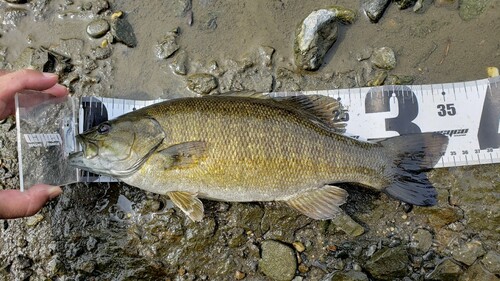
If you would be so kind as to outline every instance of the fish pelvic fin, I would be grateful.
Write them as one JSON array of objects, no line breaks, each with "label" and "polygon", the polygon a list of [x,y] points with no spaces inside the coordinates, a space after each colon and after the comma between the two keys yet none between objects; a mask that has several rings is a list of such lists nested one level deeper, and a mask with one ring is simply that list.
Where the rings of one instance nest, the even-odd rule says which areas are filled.
[{"label": "fish pelvic fin", "polygon": [[198,222],[203,219],[204,211],[204,207],[202,202],[198,199],[196,194],[188,192],[174,191],[176,192],[171,192],[167,193],[167,194],[175,205],[181,209],[191,220]]},{"label": "fish pelvic fin", "polygon": [[393,159],[392,182],[385,188],[385,192],[393,197],[409,204],[421,206],[434,206],[437,202],[437,193],[424,171],[433,168],[439,160],[443,152],[445,152],[448,142],[448,137],[438,133],[423,133],[421,134],[411,134],[387,139],[380,142],[385,148]]},{"label": "fish pelvic fin", "polygon": [[330,185],[326,185],[321,188],[304,192],[286,201],[288,205],[305,215],[311,218],[319,220],[325,220],[333,218],[342,211],[339,206],[345,203],[347,198],[348,194],[344,189]]}]

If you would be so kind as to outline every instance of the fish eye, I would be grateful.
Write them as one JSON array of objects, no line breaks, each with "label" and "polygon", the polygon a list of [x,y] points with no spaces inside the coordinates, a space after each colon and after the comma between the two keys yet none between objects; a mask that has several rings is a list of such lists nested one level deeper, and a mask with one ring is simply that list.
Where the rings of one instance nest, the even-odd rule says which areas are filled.
[{"label": "fish eye", "polygon": [[98,126],[97,131],[100,134],[106,134],[110,131],[111,127],[112,126],[108,123],[103,123]]}]

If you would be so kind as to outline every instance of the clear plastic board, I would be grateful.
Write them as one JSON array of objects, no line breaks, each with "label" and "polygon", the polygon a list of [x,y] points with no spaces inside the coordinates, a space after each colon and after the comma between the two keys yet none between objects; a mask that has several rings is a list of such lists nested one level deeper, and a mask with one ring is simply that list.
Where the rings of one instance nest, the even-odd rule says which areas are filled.
[{"label": "clear plastic board", "polygon": [[76,100],[70,97],[59,98],[42,92],[32,91],[26,91],[19,93],[15,96],[16,109],[19,169],[20,187],[22,191],[37,183],[60,185],[79,181],[77,169],[70,167],[67,160],[69,153],[76,150],[75,137],[76,133]]}]

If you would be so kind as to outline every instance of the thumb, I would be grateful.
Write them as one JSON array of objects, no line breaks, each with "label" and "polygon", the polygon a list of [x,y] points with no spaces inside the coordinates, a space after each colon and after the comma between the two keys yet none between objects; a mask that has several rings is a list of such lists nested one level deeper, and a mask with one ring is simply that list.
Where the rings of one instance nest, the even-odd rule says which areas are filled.
[{"label": "thumb", "polygon": [[6,190],[0,191],[0,218],[7,219],[24,217],[36,214],[45,204],[49,200],[59,195],[62,191],[60,187],[41,184],[37,184],[29,189],[25,193],[18,190]]}]

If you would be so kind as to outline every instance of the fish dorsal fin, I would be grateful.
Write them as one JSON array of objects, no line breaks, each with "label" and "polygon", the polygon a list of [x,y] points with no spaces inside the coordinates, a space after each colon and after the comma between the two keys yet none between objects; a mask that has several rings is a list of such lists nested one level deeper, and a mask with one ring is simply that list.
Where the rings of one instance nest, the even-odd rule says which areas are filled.
[{"label": "fish dorsal fin", "polygon": [[175,205],[181,209],[190,219],[197,222],[202,220],[204,213],[204,207],[202,202],[197,198],[196,194],[188,192],[174,191],[176,192],[171,192],[167,193],[167,194]]},{"label": "fish dorsal fin", "polygon": [[267,93],[251,91],[235,91],[231,92],[228,92],[220,94],[217,96],[221,96],[240,97],[252,98],[261,99],[271,99],[271,96]]},{"label": "fish dorsal fin", "polygon": [[327,127],[332,129],[336,132],[341,133],[345,132],[345,128],[346,124],[342,122],[344,121],[346,111],[338,100],[327,96],[319,95],[298,95],[300,96],[280,97],[272,98],[281,103],[286,104],[308,114],[312,115],[324,123]]},{"label": "fish dorsal fin", "polygon": [[325,185],[324,187],[308,191],[300,194],[286,201],[287,204],[308,217],[319,220],[324,220],[333,218],[336,215],[342,211],[339,206],[345,203],[348,194],[345,190],[335,186],[329,185]]},{"label": "fish dorsal fin", "polygon": [[197,164],[206,157],[207,143],[203,141],[194,141],[190,142],[186,142],[173,145],[159,151],[162,155],[168,157],[164,164],[165,168],[187,168]]},{"label": "fish dorsal fin", "polygon": [[241,97],[261,99],[270,99],[298,110],[307,115],[314,116],[318,121],[322,123],[317,125],[323,125],[328,129],[338,133],[344,133],[346,124],[343,121],[345,120],[346,112],[341,103],[337,100],[331,97],[320,95],[303,95],[284,97],[272,97],[267,93],[247,91],[240,92],[229,92],[220,95],[224,96]]}]

